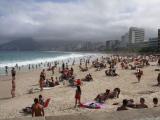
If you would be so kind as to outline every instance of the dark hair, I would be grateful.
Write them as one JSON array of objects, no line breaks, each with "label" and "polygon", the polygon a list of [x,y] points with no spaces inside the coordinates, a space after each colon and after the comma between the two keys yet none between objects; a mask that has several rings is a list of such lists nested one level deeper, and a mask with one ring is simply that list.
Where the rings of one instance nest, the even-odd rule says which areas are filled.
[{"label": "dark hair", "polygon": [[42,95],[39,95],[39,98],[42,98]]},{"label": "dark hair", "polygon": [[108,89],[106,89],[106,93],[109,93],[111,91]]},{"label": "dark hair", "polygon": [[34,102],[35,104],[39,102],[37,97],[36,99],[35,97]]},{"label": "dark hair", "polygon": [[158,102],[158,98],[154,97],[156,98],[153,98],[153,101],[156,105]]},{"label": "dark hair", "polygon": [[145,102],[145,99],[144,98],[140,98],[140,102],[141,101]]},{"label": "dark hair", "polygon": [[121,91],[120,88],[116,88],[115,87],[114,92],[117,92],[117,96],[116,96],[118,99]]},{"label": "dark hair", "polygon": [[126,100],[125,98],[123,101],[123,106],[127,106],[128,102],[127,98]]}]

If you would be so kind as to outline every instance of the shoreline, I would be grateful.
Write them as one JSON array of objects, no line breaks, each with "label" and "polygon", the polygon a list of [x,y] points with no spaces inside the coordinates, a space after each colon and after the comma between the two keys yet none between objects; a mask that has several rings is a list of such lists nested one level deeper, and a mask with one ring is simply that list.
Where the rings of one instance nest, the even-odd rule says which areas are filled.
[{"label": "shoreline", "polygon": [[[17,66],[21,68],[20,69],[25,70],[25,69],[27,70],[29,66],[30,65],[31,65],[31,70],[33,65],[34,67],[38,66],[39,69],[40,67],[38,65],[42,64],[41,65],[41,69],[42,68],[46,68],[47,64],[47,63],[51,63],[53,66],[54,62],[58,61],[60,62],[64,61],[65,62],[70,59],[74,59],[76,60],[86,57],[92,56],[92,57],[96,55],[92,53],[87,53],[83,55],[80,55],[83,53],[68,52],[64,52],[67,53],[71,53],[68,55],[62,55],[55,57],[51,58],[50,56],[50,58],[46,58],[44,61],[43,59],[39,58],[40,59],[37,59],[38,60],[41,59],[40,61],[37,63],[32,63],[33,61],[37,61],[36,60],[36,59],[34,60],[30,60],[30,62],[28,61],[24,61],[24,62],[28,62],[28,63],[26,63],[24,66],[23,64],[21,65],[18,64],[19,62],[16,63],[16,62],[15,63],[15,64],[11,63],[9,64],[13,64],[12,66],[8,66],[9,70],[9,72],[8,70],[9,74],[12,67],[16,67],[16,64],[19,65]],[[2,74],[3,76],[6,75],[5,72],[5,67],[0,67],[0,71],[3,71],[3,74],[0,73],[0,77]],[[63,52],[61,51],[45,51],[48,52]],[[74,54],[79,56],[72,56],[72,54],[74,55]],[[19,68],[18,68],[17,68],[18,71]]]}]

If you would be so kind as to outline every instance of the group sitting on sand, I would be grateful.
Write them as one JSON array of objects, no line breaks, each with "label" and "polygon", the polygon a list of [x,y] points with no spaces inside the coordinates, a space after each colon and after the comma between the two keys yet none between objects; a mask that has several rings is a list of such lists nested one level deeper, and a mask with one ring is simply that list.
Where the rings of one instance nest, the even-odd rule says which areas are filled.
[{"label": "group sitting on sand", "polygon": [[48,79],[45,80],[44,83],[43,87],[54,87],[60,84],[59,83],[57,76],[55,82],[52,76],[50,80]]},{"label": "group sitting on sand", "polygon": [[52,76],[50,80],[48,79],[46,79],[46,75],[45,70],[44,68],[40,74],[40,81],[39,79],[40,90],[43,91],[43,88],[46,87],[53,87],[59,85],[59,81],[57,77],[56,78],[55,82]]},{"label": "group sitting on sand", "polygon": [[[136,104],[134,104],[134,100],[132,99],[129,100],[125,99],[123,101],[122,106],[118,107],[117,110],[117,111],[128,110],[128,108],[139,109],[148,108],[148,107],[145,103],[145,99],[144,98],[140,98],[140,103]],[[153,98],[153,107],[158,107],[158,98],[154,97],[156,98]]]},{"label": "group sitting on sand", "polygon": [[44,100],[43,96],[41,95],[39,95],[39,97],[34,99],[34,102],[31,107],[27,107],[23,109],[22,109],[25,114],[32,114],[32,117],[36,116],[34,117],[44,116],[44,108],[48,107],[49,101],[50,103],[50,98],[45,101]]}]

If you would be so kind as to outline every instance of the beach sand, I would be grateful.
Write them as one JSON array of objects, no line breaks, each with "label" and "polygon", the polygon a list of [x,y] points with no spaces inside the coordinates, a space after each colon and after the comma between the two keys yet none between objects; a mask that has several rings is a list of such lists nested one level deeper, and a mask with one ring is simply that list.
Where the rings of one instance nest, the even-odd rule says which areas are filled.
[{"label": "beach sand", "polygon": [[[160,99],[160,87],[155,86],[157,83],[157,78],[158,72],[153,71],[158,67],[156,66],[151,66],[143,68],[144,75],[143,75],[140,83],[137,83],[137,79],[133,73],[136,71],[132,70],[122,70],[118,64],[117,69],[117,73],[121,76],[113,77],[106,77],[105,70],[97,71],[93,68],[89,69],[89,71],[85,72],[81,72],[78,67],[78,65],[74,65],[74,73],[77,78],[83,78],[88,74],[86,73],[91,73],[93,77],[93,82],[83,82],[82,89],[82,104],[93,100],[97,95],[97,94],[105,92],[106,89],[110,89],[112,90],[117,87],[121,88],[121,93],[119,99],[110,99],[105,102],[106,108],[98,110],[78,108],[74,108],[75,99],[74,98],[76,88],[70,87],[61,83],[59,86],[54,87],[49,90],[45,90],[42,92],[37,91],[36,93],[32,94],[28,94],[28,90],[32,88],[39,88],[38,82],[39,80],[39,75],[42,70],[38,70],[27,72],[18,73],[16,77],[16,97],[12,99],[10,94],[11,84],[11,76],[0,76],[1,80],[0,81],[0,119],[6,118],[21,117],[25,115],[19,111],[23,110],[22,109],[33,104],[33,99],[40,94],[44,95],[44,99],[51,98],[51,101],[49,105],[45,110],[45,116],[52,115],[76,114],[87,112],[98,112],[105,111],[110,112],[115,111],[118,106],[111,105],[116,102],[122,102],[123,98],[134,99],[135,103],[139,103],[140,96],[146,98],[146,103],[149,107],[153,107],[152,100],[154,96]],[[58,70],[57,68],[55,73],[54,78],[59,76]],[[51,72],[47,72],[47,78],[51,78]],[[156,64],[155,62],[150,64]]]}]

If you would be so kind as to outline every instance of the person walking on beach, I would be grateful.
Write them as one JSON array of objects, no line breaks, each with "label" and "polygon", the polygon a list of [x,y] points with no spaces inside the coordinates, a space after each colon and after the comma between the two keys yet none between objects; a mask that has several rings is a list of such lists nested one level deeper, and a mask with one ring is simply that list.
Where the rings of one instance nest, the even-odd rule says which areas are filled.
[{"label": "person walking on beach", "polygon": [[16,74],[15,68],[12,68],[11,72],[12,78],[12,85],[11,94],[13,99],[15,96],[16,83],[15,82],[16,76],[15,78]]},{"label": "person walking on beach", "polygon": [[34,100],[34,103],[32,107],[32,117],[37,117],[44,116],[44,110],[42,105],[40,105],[39,101],[36,97]]},{"label": "person walking on beach", "polygon": [[80,106],[81,104],[81,89],[79,85],[77,85],[77,87],[75,95],[75,109],[77,105],[77,101],[78,102]]}]

